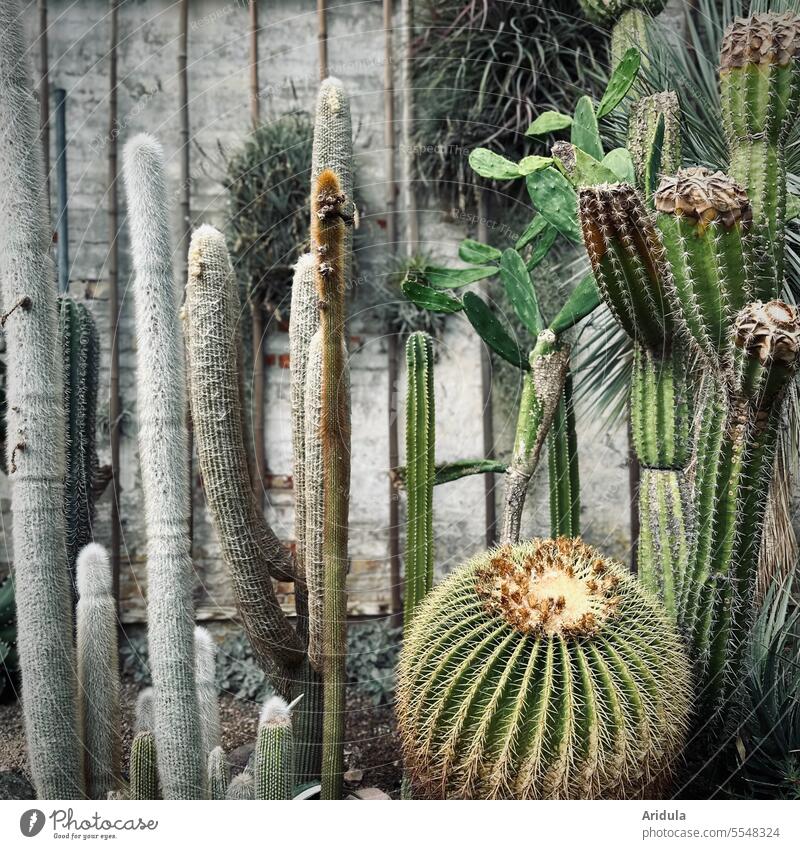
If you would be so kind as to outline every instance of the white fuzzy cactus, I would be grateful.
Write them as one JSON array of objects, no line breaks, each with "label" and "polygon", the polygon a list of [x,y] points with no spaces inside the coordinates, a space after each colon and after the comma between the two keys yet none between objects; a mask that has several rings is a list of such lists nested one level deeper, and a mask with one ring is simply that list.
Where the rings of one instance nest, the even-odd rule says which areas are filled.
[{"label": "white fuzzy cactus", "polygon": [[82,797],[83,773],[77,722],[77,697],[75,653],[72,637],[72,598],[67,565],[63,511],[64,444],[65,434],[62,395],[62,362],[58,339],[54,280],[49,252],[51,241],[39,136],[39,109],[34,99],[24,27],[25,18],[18,0],[0,2],[0,270],[2,322],[7,344],[7,464],[12,491],[13,539],[15,560],[18,643],[22,676],[25,726],[32,776],[39,799]]},{"label": "white fuzzy cactus", "polygon": [[195,660],[197,695],[200,714],[203,752],[206,757],[220,744],[221,738],[218,690],[216,680],[216,667],[217,647],[213,638],[207,629],[198,626],[195,630]]},{"label": "white fuzzy cactus", "polygon": [[153,731],[154,726],[153,709],[153,687],[146,687],[138,693],[135,706],[135,734],[144,731]]},{"label": "white fuzzy cactus", "polygon": [[112,575],[107,550],[99,544],[90,543],[79,552],[77,559],[77,654],[79,689],[79,723],[84,749],[87,795],[93,799],[104,799],[119,787],[121,741],[120,734],[120,689],[116,605],[112,591]]},{"label": "white fuzzy cactus", "polygon": [[203,793],[206,762],[202,753],[200,721],[195,684],[192,594],[193,574],[188,523],[190,487],[187,464],[186,397],[177,294],[172,275],[167,196],[162,147],[151,135],[137,135],[124,148],[124,172],[135,278],[134,291],[138,346],[137,367],[139,445],[148,547],[148,637],[154,692],[155,735],[163,794],[166,799],[197,798]]}]

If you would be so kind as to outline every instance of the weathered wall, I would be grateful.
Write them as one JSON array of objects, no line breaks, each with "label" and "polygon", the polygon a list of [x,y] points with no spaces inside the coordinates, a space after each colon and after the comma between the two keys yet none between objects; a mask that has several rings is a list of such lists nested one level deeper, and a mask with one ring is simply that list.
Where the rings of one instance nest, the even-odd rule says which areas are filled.
[{"label": "weathered wall", "polygon": [[[98,322],[103,345],[98,438],[101,462],[108,462],[109,324],[106,262],[108,247],[106,208],[108,3],[95,0],[76,3],[50,0],[50,42],[51,84],[67,90],[70,292],[77,298],[86,299]],[[220,162],[218,148],[233,149],[249,126],[247,4],[237,0],[197,0],[191,3],[189,42],[189,88],[192,143],[192,219],[226,227],[226,200],[218,181]],[[385,612],[389,599],[387,548],[388,499],[386,346],[374,306],[363,292],[353,310],[351,352],[353,395],[353,479],[350,590],[351,611],[363,613]],[[330,70],[348,85],[357,135],[358,178],[365,203],[362,219],[366,234],[360,258],[363,279],[385,273],[384,239],[383,42],[381,3],[373,1],[360,3],[332,2],[329,19]],[[167,151],[175,245],[179,237],[179,136],[177,68],[177,5],[160,0],[127,0],[120,10],[119,85],[119,145],[141,130],[157,133]],[[136,441],[135,338],[122,187],[120,381],[124,413],[121,427],[124,620],[142,619],[145,593],[145,544]],[[261,4],[262,113],[265,120],[291,108],[313,109],[317,84],[315,3],[280,0]],[[438,460],[480,455],[481,447],[480,353],[477,338],[462,318],[449,319],[436,366]],[[584,425],[581,430],[585,537],[625,557],[628,536],[627,451],[624,435]],[[268,513],[281,539],[293,537],[290,437],[286,333],[270,327],[267,346],[266,451],[275,486],[268,490]],[[470,479],[436,490],[437,568],[445,573],[483,544],[483,483]],[[217,543],[206,512],[199,478],[195,476],[195,524],[196,602],[200,618],[221,618],[232,613],[232,602]],[[431,251],[442,259],[453,258],[465,226],[446,222],[433,198],[426,199],[422,230]],[[540,476],[529,503],[526,531],[547,533],[546,476]],[[495,411],[498,453],[506,453],[513,435],[515,415],[499,405]],[[2,504],[1,570],[11,561],[8,483],[0,480]],[[108,541],[108,493],[98,505],[97,540]],[[34,60],[39,52],[33,1],[26,9]],[[395,392],[402,405],[405,389],[402,380]],[[175,253],[176,276],[182,259]]]}]

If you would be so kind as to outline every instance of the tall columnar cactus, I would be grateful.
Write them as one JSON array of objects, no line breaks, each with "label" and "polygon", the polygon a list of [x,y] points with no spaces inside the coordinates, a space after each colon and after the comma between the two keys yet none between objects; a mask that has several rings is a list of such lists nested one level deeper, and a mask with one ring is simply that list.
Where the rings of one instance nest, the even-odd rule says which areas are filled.
[{"label": "tall columnar cactus", "polygon": [[[642,192],[646,201],[650,202],[660,173],[672,174],[682,165],[682,154],[680,134],[680,113],[677,95],[671,91],[663,91],[641,98],[632,105],[629,120],[627,148],[631,155],[634,165],[637,188]],[[660,149],[654,162],[654,145],[660,134]],[[664,129],[659,129],[660,122]],[[651,172],[655,166],[656,173]]]},{"label": "tall columnar cactus", "polygon": [[345,240],[347,215],[345,211],[345,198],[338,178],[333,171],[325,170],[316,179],[312,192],[311,241],[315,259],[315,278],[320,307],[320,326],[317,332],[320,348],[320,428],[324,495],[323,538],[324,575],[323,612],[323,675],[325,712],[323,722],[322,798],[340,798],[342,791],[345,694],[346,616],[346,586],[350,469],[350,419],[349,376],[345,330],[346,250]]},{"label": "tall columnar cactus", "polygon": [[156,740],[153,732],[144,730],[136,734],[132,743],[130,755],[129,782],[129,797],[133,800],[156,800],[161,798],[161,794],[156,749]]},{"label": "tall columnar cactus", "polygon": [[800,95],[800,16],[793,12],[781,14],[757,14],[747,19],[737,18],[728,27],[723,38],[720,57],[720,85],[723,121],[730,153],[730,175],[746,192],[752,208],[753,224],[748,256],[754,267],[755,297],[765,301],[778,296],[783,282],[784,253],[783,238],[786,198],[786,145],[790,129],[796,121]]},{"label": "tall columnar cactus", "polygon": [[138,135],[125,146],[124,177],[128,202],[131,242],[135,275],[134,289],[137,335],[137,372],[139,443],[148,549],[148,637],[154,692],[155,734],[158,746],[160,775],[165,798],[199,798],[204,790],[205,768],[195,682],[192,592],[193,570],[189,551],[187,441],[185,422],[185,389],[177,294],[172,274],[167,197],[162,147],[152,136]]},{"label": "tall columnar cactus", "polygon": [[293,780],[293,759],[294,749],[291,708],[282,698],[276,696],[269,699],[263,706],[257,734],[254,766],[255,798],[259,800],[287,800],[292,798]]},{"label": "tall columnar cactus", "polygon": [[64,405],[67,433],[66,447],[65,502],[64,506],[67,548],[70,568],[74,572],[78,552],[93,540],[92,527],[94,520],[94,483],[97,470],[97,456],[95,439],[99,360],[99,341],[95,322],[88,308],[68,297],[63,297],[59,299],[64,378]]},{"label": "tall columnar cactus", "polygon": [[2,319],[7,343],[7,465],[12,491],[18,642],[24,699],[24,717],[33,782],[39,799],[67,799],[83,796],[83,762],[77,730],[77,697],[75,651],[72,638],[72,601],[66,552],[63,506],[65,455],[61,355],[55,341],[58,329],[52,269],[49,254],[51,240],[39,139],[39,109],[33,97],[23,15],[18,0],[0,4],[0,124],[3,128],[0,163],[3,180],[0,195],[0,281],[2,285]]},{"label": "tall columnar cactus", "polygon": [[230,781],[230,769],[223,748],[218,745],[208,754],[207,782],[209,790],[209,795],[212,800],[225,800],[227,791]]},{"label": "tall columnar cactus", "polygon": [[220,745],[221,739],[220,718],[216,669],[217,645],[207,629],[198,626],[195,630],[195,668],[198,705],[200,713],[200,725],[203,756],[207,757],[211,751]]},{"label": "tall columnar cactus", "polygon": [[406,768],[419,795],[453,798],[620,798],[642,796],[668,778],[673,760],[680,753],[689,716],[692,689],[688,665],[677,631],[654,600],[623,567],[577,539],[559,538],[501,547],[475,557],[435,588],[421,604],[402,647],[398,673],[397,710]]},{"label": "tall columnar cactus", "polygon": [[146,687],[138,693],[135,705],[135,732],[146,730],[152,731],[154,727],[153,706],[153,687]]},{"label": "tall columnar cactus", "polygon": [[568,368],[564,381],[564,386],[548,436],[548,453],[551,532],[552,537],[565,536],[574,537],[580,535],[580,485],[578,451],[572,376]]},{"label": "tall columnar cactus", "polygon": [[79,728],[84,749],[87,796],[93,799],[107,799],[109,792],[119,789],[121,742],[119,725],[120,711],[120,691],[116,604],[112,591],[112,577],[108,554],[101,545],[90,543],[80,551],[77,561],[77,580],[78,600],[76,609],[77,661],[79,688]]},{"label": "tall columnar cactus", "polygon": [[195,437],[206,497],[231,579],[242,623],[259,664],[268,673],[277,690],[287,699],[305,693],[296,724],[298,782],[319,776],[321,726],[320,679],[307,660],[305,643],[282,613],[270,576],[284,580],[293,578],[291,558],[265,520],[252,494],[242,431],[242,395],[237,373],[239,297],[223,235],[211,226],[202,226],[193,234],[189,256],[189,268],[184,315],[190,378],[189,383]]},{"label": "tall columnar cactus", "polygon": [[434,557],[433,518],[433,489],[435,474],[435,406],[433,372],[433,342],[423,331],[410,334],[406,344],[407,376],[406,427],[406,487],[408,496],[405,565],[404,620],[406,627],[410,624],[417,606],[433,586]]},{"label": "tall columnar cactus", "polygon": [[600,25],[612,28],[612,40],[611,44],[612,66],[616,66],[628,48],[634,46],[642,49],[646,47],[648,34],[647,25],[648,18],[661,12],[666,4],[666,0],[579,0],[584,13],[589,20]]}]

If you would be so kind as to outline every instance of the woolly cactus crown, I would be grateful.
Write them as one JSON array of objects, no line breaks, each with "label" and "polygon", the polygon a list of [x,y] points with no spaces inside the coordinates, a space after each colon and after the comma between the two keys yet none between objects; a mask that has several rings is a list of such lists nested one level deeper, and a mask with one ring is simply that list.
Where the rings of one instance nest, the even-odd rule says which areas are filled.
[{"label": "woolly cactus crown", "polygon": [[91,543],[81,549],[77,559],[77,583],[78,593],[81,598],[106,596],[112,592],[112,578],[108,555],[106,550],[101,544]]}]

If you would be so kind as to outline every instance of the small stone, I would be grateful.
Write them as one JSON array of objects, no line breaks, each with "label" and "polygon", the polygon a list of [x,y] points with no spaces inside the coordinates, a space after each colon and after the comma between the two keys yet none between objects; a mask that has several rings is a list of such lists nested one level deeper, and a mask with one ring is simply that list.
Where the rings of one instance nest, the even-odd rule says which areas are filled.
[{"label": "small stone", "polygon": [[360,784],[363,779],[363,770],[359,769],[351,769],[344,773],[344,781],[349,784]]}]

